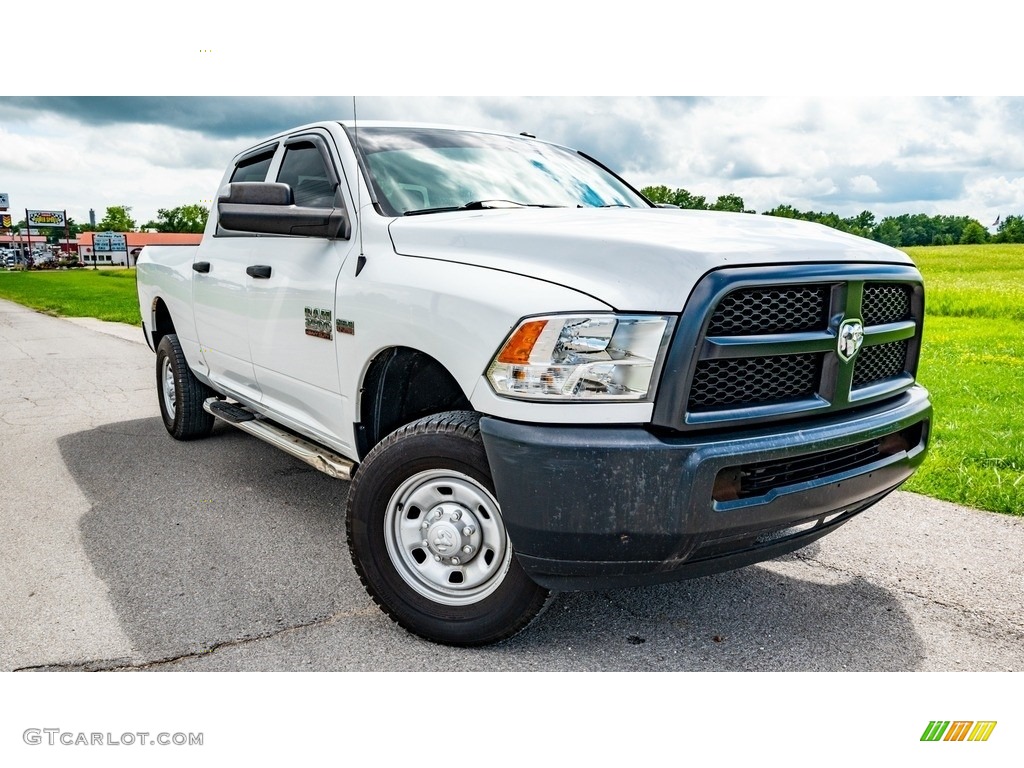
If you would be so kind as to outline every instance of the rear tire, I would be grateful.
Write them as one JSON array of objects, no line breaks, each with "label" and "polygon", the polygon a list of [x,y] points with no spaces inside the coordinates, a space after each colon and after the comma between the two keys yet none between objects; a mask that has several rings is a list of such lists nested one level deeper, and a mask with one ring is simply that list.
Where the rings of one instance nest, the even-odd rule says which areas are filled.
[{"label": "rear tire", "polygon": [[162,418],[167,431],[177,440],[189,440],[204,437],[211,433],[215,418],[203,409],[204,400],[216,395],[210,388],[198,381],[188,365],[176,335],[168,334],[163,337],[157,347],[156,374],[158,397]]},{"label": "rear tire", "polygon": [[524,629],[544,608],[551,593],[528,578],[515,557],[503,523],[479,430],[477,413],[451,412],[427,417],[400,428],[374,447],[358,470],[349,492],[347,520],[349,548],[356,569],[371,598],[401,627],[430,641],[457,646],[483,645],[506,639]]}]

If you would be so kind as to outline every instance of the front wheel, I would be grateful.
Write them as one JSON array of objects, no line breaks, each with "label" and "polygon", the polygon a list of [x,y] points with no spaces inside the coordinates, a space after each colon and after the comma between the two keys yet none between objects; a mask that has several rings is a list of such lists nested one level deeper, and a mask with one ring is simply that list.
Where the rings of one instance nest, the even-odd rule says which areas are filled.
[{"label": "front wheel", "polygon": [[159,402],[162,418],[167,431],[177,440],[188,440],[207,436],[212,431],[215,419],[202,408],[205,399],[215,395],[211,389],[198,381],[189,367],[176,335],[168,334],[162,338],[157,347],[156,376]]},{"label": "front wheel", "polygon": [[505,639],[524,629],[545,605],[550,593],[530,580],[515,559],[496,498],[475,413],[451,412],[421,419],[397,430],[375,447],[358,470],[349,493],[347,521],[349,545],[355,568],[372,598],[402,627],[433,642],[462,646],[481,645]]}]

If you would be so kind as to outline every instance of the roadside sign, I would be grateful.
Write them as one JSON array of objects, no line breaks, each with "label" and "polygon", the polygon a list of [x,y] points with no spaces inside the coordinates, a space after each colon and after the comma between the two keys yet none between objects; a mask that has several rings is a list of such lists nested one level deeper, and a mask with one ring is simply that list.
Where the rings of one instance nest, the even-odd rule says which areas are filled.
[{"label": "roadside sign", "polygon": [[65,226],[65,215],[64,211],[45,210],[28,210],[27,214],[29,226],[50,226],[61,227]]},{"label": "roadside sign", "polygon": [[130,266],[130,260],[127,251],[126,235],[121,233],[106,232],[104,233],[95,233],[93,237],[93,243],[94,265],[97,258],[101,256],[108,257],[113,263],[121,263],[120,257],[113,254],[124,254],[123,260],[126,266]]},{"label": "roadside sign", "polygon": [[94,233],[93,248],[95,252],[127,251],[126,238],[124,234],[107,232],[109,233]]},{"label": "roadside sign", "polygon": [[9,197],[8,193],[0,193],[0,210],[6,210],[9,206]]}]

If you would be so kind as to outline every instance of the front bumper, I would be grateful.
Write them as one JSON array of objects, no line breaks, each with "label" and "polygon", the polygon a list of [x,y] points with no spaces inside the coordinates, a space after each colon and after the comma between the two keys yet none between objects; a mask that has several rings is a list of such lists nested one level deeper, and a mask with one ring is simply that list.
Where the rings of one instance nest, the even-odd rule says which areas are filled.
[{"label": "front bumper", "polygon": [[480,424],[502,514],[522,566],[536,582],[553,589],[594,589],[657,583],[709,574],[769,559],[802,546],[832,530],[900,486],[925,458],[932,409],[925,389],[916,386],[893,401],[860,411],[790,426],[781,425],[726,434],[660,435],[641,427],[547,426],[482,417]]}]

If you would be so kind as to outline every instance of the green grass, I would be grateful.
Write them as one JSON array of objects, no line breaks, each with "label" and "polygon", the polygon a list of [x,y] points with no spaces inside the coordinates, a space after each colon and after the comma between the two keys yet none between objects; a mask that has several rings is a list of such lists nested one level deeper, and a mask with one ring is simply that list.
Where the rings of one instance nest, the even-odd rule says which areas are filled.
[{"label": "green grass", "polygon": [[83,268],[74,270],[32,271],[0,271],[0,297],[49,314],[72,317],[94,317],[103,320],[141,325],[134,269],[105,269],[95,270]]},{"label": "green grass", "polygon": [[922,271],[926,279],[927,314],[948,317],[977,317],[1005,320],[1024,321],[1024,245],[1018,244],[923,247],[905,249]]},{"label": "green grass", "polygon": [[919,379],[931,392],[935,412],[930,453],[920,470],[906,485],[906,489],[969,506],[1016,515],[1024,515],[1024,307],[1024,244],[914,248],[906,249],[926,278],[926,319]]}]

